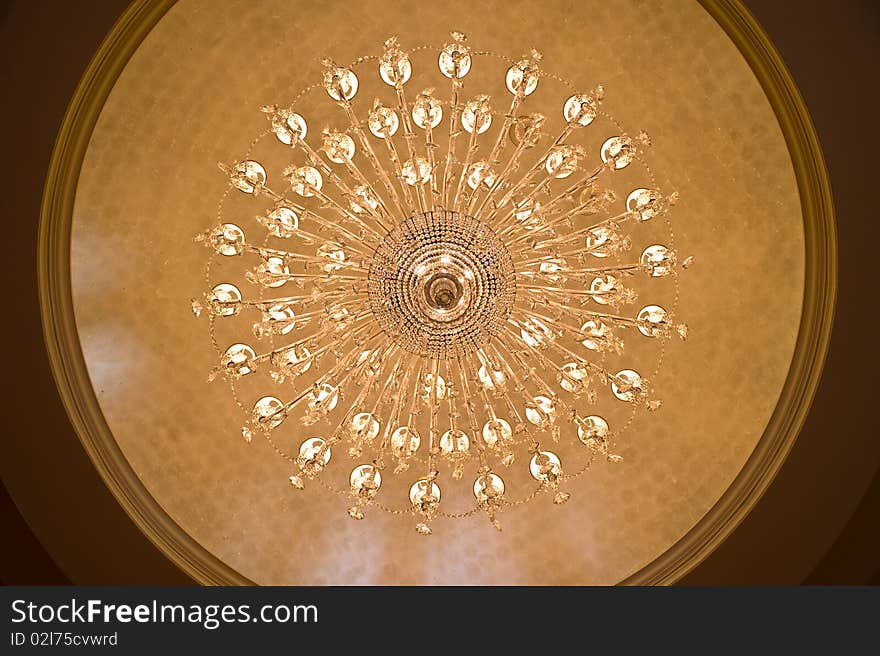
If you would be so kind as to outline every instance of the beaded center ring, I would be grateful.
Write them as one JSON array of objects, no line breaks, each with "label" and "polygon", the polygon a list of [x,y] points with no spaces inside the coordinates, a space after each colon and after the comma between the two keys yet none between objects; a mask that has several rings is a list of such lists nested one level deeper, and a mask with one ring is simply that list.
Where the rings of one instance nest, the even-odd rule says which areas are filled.
[{"label": "beaded center ring", "polygon": [[371,310],[382,329],[399,346],[410,353],[437,360],[455,358],[483,347],[499,332],[508,318],[516,296],[513,261],[507,249],[490,228],[476,218],[454,211],[437,210],[415,215],[402,222],[386,236],[375,252],[368,276],[368,287]]}]

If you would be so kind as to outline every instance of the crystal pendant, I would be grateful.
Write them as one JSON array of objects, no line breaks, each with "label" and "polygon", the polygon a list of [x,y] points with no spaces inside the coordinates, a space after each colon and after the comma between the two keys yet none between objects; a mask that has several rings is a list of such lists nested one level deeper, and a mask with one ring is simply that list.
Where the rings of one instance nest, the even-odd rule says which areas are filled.
[{"label": "crystal pendant", "polygon": [[494,418],[485,423],[482,430],[482,436],[485,443],[491,448],[495,448],[501,443],[509,441],[512,437],[512,429],[509,423],[503,419],[498,418]]},{"label": "crystal pendant", "polygon": [[350,203],[351,208],[356,214],[369,213],[376,211],[379,206],[378,200],[370,189],[362,184],[352,189],[357,200]]},{"label": "crystal pendant", "polygon": [[598,276],[593,279],[590,285],[591,298],[595,302],[602,305],[609,304],[610,296],[617,290],[618,280],[613,276],[609,274],[603,276]]},{"label": "crystal pendant", "polygon": [[375,136],[379,138],[391,137],[395,135],[399,127],[399,119],[396,113],[393,109],[378,104],[369,115],[368,120],[368,126],[371,133]]},{"label": "crystal pendant", "polygon": [[572,146],[558,146],[551,151],[546,160],[545,167],[548,173],[554,177],[560,179],[568,177],[577,170],[578,156],[577,152]]},{"label": "crystal pendant", "polygon": [[665,246],[657,244],[648,247],[644,250],[640,258],[640,263],[650,271],[650,275],[654,277],[659,277],[671,274],[674,270],[675,260],[674,253]]},{"label": "crystal pendant", "polygon": [[615,169],[621,169],[626,167],[633,161],[635,154],[635,150],[631,142],[628,138],[620,136],[610,138],[603,143],[600,150],[600,155],[603,163],[609,164]]},{"label": "crystal pendant", "polygon": [[299,224],[299,218],[296,212],[291,208],[284,206],[279,206],[268,213],[266,217],[260,219],[260,222],[268,228],[269,233],[278,238],[289,238],[295,234]]},{"label": "crystal pendant", "polygon": [[339,398],[338,389],[328,383],[324,383],[317,386],[315,390],[308,393],[308,406],[310,410],[316,411],[320,411],[325,413],[331,411],[336,407]]},{"label": "crystal pendant", "polygon": [[467,178],[468,187],[475,190],[482,185],[487,188],[492,188],[496,180],[496,176],[488,163],[484,161],[474,163],[469,171]]},{"label": "crystal pendant", "polygon": [[379,420],[373,414],[364,412],[356,414],[352,419],[349,431],[351,438],[362,441],[371,441],[378,435],[380,428]]},{"label": "crystal pendant", "polygon": [[282,257],[270,256],[261,263],[257,269],[258,278],[263,286],[270,288],[276,288],[285,285],[288,277],[290,273],[289,268]]},{"label": "crystal pendant", "polygon": [[622,401],[633,402],[642,390],[643,381],[640,375],[634,370],[627,369],[619,371],[612,379],[611,388],[613,395]]},{"label": "crystal pendant", "polygon": [[599,319],[592,319],[585,322],[580,329],[583,334],[584,338],[581,343],[587,348],[591,350],[600,351],[604,350],[604,346],[608,337],[611,333],[611,328]]},{"label": "crystal pendant", "polygon": [[502,370],[493,368],[489,370],[486,365],[482,365],[478,371],[478,378],[482,386],[488,389],[500,389],[504,387],[506,383],[506,375]]},{"label": "crystal pendant", "polygon": [[588,94],[577,94],[570,97],[564,104],[563,113],[565,120],[570,124],[580,127],[585,127],[594,121],[597,115],[597,109],[595,101]]},{"label": "crystal pendant", "polygon": [[311,354],[308,349],[303,345],[297,344],[276,354],[273,360],[274,364],[285,369],[285,373],[293,375],[298,375],[308,371],[312,363]]},{"label": "crystal pendant", "polygon": [[310,197],[315,195],[323,187],[323,180],[319,171],[313,167],[309,166],[302,166],[294,169],[289,175],[289,181],[294,192],[303,197]]},{"label": "crystal pendant", "polygon": [[246,160],[233,165],[230,175],[230,180],[231,184],[241,191],[250,194],[256,193],[257,189],[265,185],[267,178],[266,170],[259,162],[252,160]]},{"label": "crystal pendant", "polygon": [[210,241],[212,246],[217,253],[224,256],[231,256],[240,255],[243,251],[245,240],[245,236],[243,231],[239,226],[230,223],[226,223],[219,226],[213,230],[210,236]]},{"label": "crystal pendant", "polygon": [[328,260],[328,262],[320,266],[325,273],[332,273],[341,269],[346,261],[346,251],[336,243],[328,242],[323,244],[317,249],[316,254],[320,257]]},{"label": "crystal pendant", "polygon": [[609,430],[609,426],[607,422],[603,417],[596,415],[592,415],[583,418],[578,424],[577,432],[579,440],[586,446],[598,452],[604,452],[606,449],[606,440]]},{"label": "crystal pendant", "polygon": [[438,484],[431,479],[423,478],[416,481],[411,487],[409,493],[409,498],[413,506],[423,512],[427,509],[433,506],[435,509],[441,498],[441,490]]},{"label": "crystal pendant", "polygon": [[667,313],[663,307],[656,305],[649,305],[642,308],[637,315],[638,328],[641,333],[648,337],[655,337],[665,332]]},{"label": "crystal pendant", "polygon": [[211,291],[209,298],[210,311],[212,315],[226,317],[235,315],[240,311],[241,307],[242,296],[240,290],[234,285],[227,283],[222,283],[215,286]]},{"label": "crystal pendant", "polygon": [[278,398],[270,396],[264,396],[255,403],[252,414],[253,420],[260,425],[270,429],[277,427],[283,422],[285,415],[284,404]]},{"label": "crystal pendant", "polygon": [[358,79],[356,75],[352,70],[340,67],[334,67],[330,66],[324,75],[324,87],[330,97],[337,101],[350,101],[356,95],[358,88]]},{"label": "crystal pendant", "polygon": [[417,157],[407,161],[403,164],[401,171],[403,179],[408,185],[413,186],[426,183],[430,180],[432,171],[428,159],[421,157]]},{"label": "crystal pendant", "polygon": [[463,35],[453,33],[454,42],[446,45],[440,53],[438,61],[440,70],[443,75],[449,78],[455,78],[460,79],[466,76],[471,68],[471,57],[469,53],[469,49],[463,44]]},{"label": "crystal pendant", "polygon": [[626,207],[628,211],[635,212],[640,221],[647,221],[656,216],[659,212],[659,197],[656,192],[645,188],[637,188],[628,195],[626,201]]},{"label": "crystal pendant", "polygon": [[576,362],[569,362],[562,365],[560,379],[560,386],[566,391],[572,393],[580,393],[585,391],[589,376],[588,372],[584,366]]},{"label": "crystal pendant", "polygon": [[414,429],[407,426],[400,426],[392,433],[391,440],[392,449],[400,456],[406,458],[410,457],[416,453],[420,446],[421,440],[418,434]]},{"label": "crystal pendant", "polygon": [[546,341],[553,339],[553,332],[540,320],[533,317],[522,322],[520,336],[525,344],[533,348],[543,346]]},{"label": "crystal pendant", "polygon": [[304,463],[313,465],[326,466],[331,461],[331,448],[324,439],[317,437],[306,439],[301,445],[299,451],[299,456]]},{"label": "crystal pendant", "polygon": [[332,132],[326,131],[323,136],[323,140],[322,149],[330,160],[337,164],[342,164],[353,159],[355,152],[355,145],[354,141],[349,135],[338,132]]},{"label": "crystal pendant", "polygon": [[492,121],[492,115],[489,106],[489,96],[482,95],[466,103],[461,115],[461,123],[463,128],[469,133],[482,134],[488,130]]},{"label": "crystal pendant", "polygon": [[409,56],[398,47],[396,38],[390,38],[385,43],[385,51],[380,59],[379,70],[381,79],[387,84],[393,87],[404,84],[410,79],[412,72],[412,68]]},{"label": "crystal pendant", "polygon": [[520,93],[524,96],[530,95],[537,89],[539,78],[539,74],[537,66],[530,60],[522,60],[509,68],[505,77],[505,81],[508,91],[515,95]]},{"label": "crystal pendant", "polygon": [[413,120],[418,127],[424,129],[429,128],[435,128],[440,124],[443,114],[441,103],[429,93],[423,92],[418,95],[413,104],[412,113]]},{"label": "crystal pendant", "polygon": [[555,421],[556,415],[555,403],[548,397],[539,395],[532,398],[530,402],[526,406],[526,417],[529,422],[543,429],[547,427]]},{"label": "crystal pendant", "polygon": [[550,451],[537,451],[530,460],[529,470],[533,478],[539,481],[546,481],[554,479],[561,473],[561,462],[558,456],[554,453]]},{"label": "crystal pendant", "polygon": [[586,248],[591,255],[599,258],[603,258],[613,254],[616,249],[615,239],[616,233],[612,228],[601,226],[592,229],[587,232],[585,239]]},{"label": "crystal pendant", "polygon": [[473,490],[474,495],[477,501],[481,503],[485,503],[498,500],[502,497],[505,491],[505,485],[503,479],[495,473],[487,473],[479,475],[474,483]]},{"label": "crystal pendant", "polygon": [[459,429],[450,429],[442,435],[439,443],[441,454],[448,456],[453,456],[462,454],[469,451],[470,441],[467,435]]},{"label": "crystal pendant", "polygon": [[436,384],[434,381],[434,375],[429,373],[423,377],[420,391],[420,395],[423,400],[428,400],[431,396],[432,388],[436,399],[441,400],[446,398],[447,390],[446,382],[443,377],[438,375],[436,379]]},{"label": "crystal pendant", "polygon": [[226,349],[221,359],[221,365],[230,373],[241,376],[249,374],[253,371],[253,360],[257,357],[255,352],[249,345],[238,343],[232,345]]},{"label": "crystal pendant", "polygon": [[369,464],[363,464],[353,469],[350,476],[350,484],[352,491],[355,495],[363,495],[372,498],[378,491],[381,485],[382,479],[379,469],[373,465]]},{"label": "crystal pendant", "polygon": [[299,114],[285,110],[279,110],[271,113],[272,130],[278,140],[285,145],[291,145],[298,140],[304,140],[307,133],[307,124],[304,118]]}]

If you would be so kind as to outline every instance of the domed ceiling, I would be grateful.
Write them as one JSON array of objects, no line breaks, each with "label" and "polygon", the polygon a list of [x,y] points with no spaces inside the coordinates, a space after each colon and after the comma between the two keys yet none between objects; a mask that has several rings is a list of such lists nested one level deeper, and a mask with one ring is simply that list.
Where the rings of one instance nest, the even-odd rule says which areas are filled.
[{"label": "domed ceiling", "polygon": [[[798,190],[786,143],[768,100],[739,50],[699,3],[621,0],[586,3],[504,1],[427,3],[180,0],[163,16],[127,63],[101,112],[80,175],[73,214],[71,260],[76,323],[94,390],[115,439],[139,479],[165,512],[199,544],[241,575],[259,584],[612,584],[623,581],[672,548],[718,501],[755,449],[780,396],[794,351],[804,291],[804,229]],[[194,320],[188,305],[205,290],[205,252],[192,237],[217,223],[217,202],[229,185],[216,164],[240,158],[267,126],[262,105],[288,105],[299,91],[321,81],[323,56],[346,63],[366,54],[379,55],[384,39],[396,33],[404,47],[442,47],[453,30],[464,32],[473,48],[517,58],[533,47],[543,53],[543,66],[583,89],[605,86],[604,107],[629,131],[645,130],[653,138],[648,158],[659,186],[681,195],[671,216],[676,250],[696,263],[677,279],[677,316],[691,328],[688,341],[669,340],[653,383],[663,407],[638,416],[616,440],[622,463],[599,462],[566,486],[572,500],[558,507],[547,496],[505,511],[501,533],[480,516],[435,520],[433,536],[419,536],[408,519],[373,510],[366,521],[351,521],[341,500],[315,485],[297,493],[286,483],[293,470],[263,439],[247,444],[241,438],[242,415],[222,381],[205,382],[217,358],[202,321]],[[316,141],[323,126],[343,127],[337,110],[317,90],[300,105]],[[225,210],[250,226],[258,209],[237,196]],[[292,450],[307,434],[292,421],[276,438]],[[627,355],[657,365],[656,349],[627,343]],[[559,112],[565,95],[547,95],[545,113]],[[495,61],[490,75],[502,80],[506,67]],[[244,385],[245,406],[261,391]],[[233,342],[234,331],[218,337]]]}]

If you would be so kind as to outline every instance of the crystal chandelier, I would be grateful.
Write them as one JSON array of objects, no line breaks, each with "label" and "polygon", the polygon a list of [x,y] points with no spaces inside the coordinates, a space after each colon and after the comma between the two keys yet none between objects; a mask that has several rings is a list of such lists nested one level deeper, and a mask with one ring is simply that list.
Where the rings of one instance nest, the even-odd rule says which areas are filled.
[{"label": "crystal chandelier", "polygon": [[[242,192],[261,202],[254,239],[240,227],[246,217],[224,218],[221,200],[218,225],[195,237],[213,250],[206,272],[209,291],[192,305],[195,315],[207,314],[220,361],[209,378],[225,378],[248,419],[241,432],[248,444],[259,433],[294,468],[289,483],[298,490],[313,480],[349,498],[348,515],[361,520],[368,506],[414,516],[418,533],[429,534],[435,516],[460,517],[483,511],[498,529],[500,511],[549,492],[557,505],[568,500],[565,482],[586,470],[594,460],[621,461],[613,449],[620,432],[600,409],[607,403],[629,404],[633,411],[660,407],[645,377],[629,366],[609,369],[606,362],[623,353],[625,335],[659,340],[686,335],[686,326],[673,323],[677,285],[670,286],[672,302],[624,310],[636,301],[635,281],[672,277],[691,260],[676,263],[667,213],[676,196],[660,194],[644,158],[648,135],[628,136],[601,107],[602,86],[585,93],[543,70],[536,51],[518,60],[473,50],[459,32],[442,48],[405,50],[391,37],[380,57],[363,57],[347,68],[325,59],[323,81],[314,87],[345,121],[344,131],[326,127],[317,137],[297,108],[264,107],[271,125],[266,134],[288,149],[291,163],[281,174],[285,184],[270,186],[267,166],[251,156],[220,167],[230,182],[226,194]],[[498,108],[486,94],[465,95],[468,74],[482,63],[496,66],[510,97]],[[545,78],[565,90],[554,118],[528,111],[529,98]],[[217,325],[243,315],[263,347],[219,341]],[[668,228],[666,243],[647,243],[630,258],[635,227],[658,220]],[[213,278],[216,260],[238,260],[251,293]],[[443,508],[448,486],[466,477],[468,503],[452,512]],[[418,93],[412,93],[414,62],[418,55],[437,57]],[[363,75],[376,75],[385,98],[365,103]],[[380,492],[393,478],[403,479],[398,505],[386,505]],[[262,375],[263,394],[247,398],[240,382]],[[616,183],[614,178],[630,166],[642,184]],[[601,124],[606,131],[593,153],[586,135]],[[351,459],[332,481],[327,475],[346,455]],[[522,461],[516,493],[511,479]]]}]

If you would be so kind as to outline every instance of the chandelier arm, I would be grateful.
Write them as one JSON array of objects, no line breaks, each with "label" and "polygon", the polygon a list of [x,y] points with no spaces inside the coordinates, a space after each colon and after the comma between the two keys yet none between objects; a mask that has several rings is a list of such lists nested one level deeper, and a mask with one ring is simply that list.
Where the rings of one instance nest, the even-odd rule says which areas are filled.
[{"label": "chandelier arm", "polygon": [[[564,329],[579,337],[583,337],[582,330],[564,322],[559,319],[554,319],[545,315],[538,313],[533,310],[523,310],[524,314],[533,319],[537,319],[543,321],[551,322],[555,325],[558,325]],[[548,343],[554,347],[563,348],[558,342],[558,340],[548,340]],[[588,361],[589,366],[597,368],[604,371],[600,366]],[[581,359],[581,356],[574,355],[577,359]],[[521,330],[524,326],[517,325]]]},{"label": "chandelier arm", "polygon": [[571,289],[532,285],[521,282],[517,285],[522,288],[522,289],[559,292],[563,292],[570,295],[587,297],[592,298],[596,296],[611,296],[614,292],[597,290],[597,291],[588,290]]},{"label": "chandelier arm", "polygon": [[[554,370],[555,374],[576,384],[579,380],[573,376],[552,360],[542,351],[534,347],[527,344],[526,347],[537,359],[541,361],[542,369],[546,371],[548,367]],[[608,375],[603,368],[585,359],[581,356],[568,349],[554,340],[551,340],[548,345],[549,348],[557,350],[563,355],[573,358],[576,364],[591,368],[600,373],[603,377]],[[548,387],[550,386],[545,382]]]},{"label": "chandelier arm", "polygon": [[404,200],[406,204],[405,209],[404,216],[411,216],[415,211],[417,205],[424,211],[424,205],[414,186],[408,185],[405,181],[400,157],[393,139],[387,132],[383,136],[383,140],[386,144],[388,157],[394,168],[395,177],[401,189]]},{"label": "chandelier arm", "polygon": [[[397,403],[394,407],[392,415],[386,423],[384,430],[379,459],[382,460],[383,456],[389,445],[391,434],[396,428],[400,426],[400,417],[403,407],[403,403]],[[397,385],[397,390],[404,390],[408,388],[411,378],[411,372],[413,361],[416,356],[408,353],[405,357],[407,365],[403,370],[403,376]],[[402,451],[406,451],[407,444],[404,442]]]},{"label": "chandelier arm", "polygon": [[[506,386],[501,392],[501,397],[504,401],[508,410],[516,419],[516,423],[513,429],[514,436],[520,433],[525,433],[525,438],[532,442],[536,440],[528,421],[521,415],[518,407],[510,397],[510,391]],[[514,390],[520,393],[524,393],[525,387],[519,380],[505,358],[501,355],[493,341],[490,346],[497,356],[502,367],[507,370],[507,375],[513,383]]]},{"label": "chandelier arm", "polygon": [[343,100],[339,102],[345,111],[352,128],[359,140],[364,151],[374,170],[388,193],[401,217],[408,216],[408,212],[404,207],[385,169],[382,165],[363,129],[362,124],[355,113],[351,104],[348,100]]},{"label": "chandelier arm", "polygon": [[273,257],[279,257],[290,263],[317,263],[321,265],[328,265],[333,267],[346,268],[352,268],[356,270],[365,270],[363,264],[368,264],[372,262],[371,258],[365,255],[355,263],[350,260],[343,261],[335,260],[329,263],[327,257],[305,255],[284,250],[256,247],[249,244],[244,244],[243,250],[255,253],[264,258]]},{"label": "chandelier arm", "polygon": [[[295,295],[280,297],[276,297],[263,300],[248,300],[242,299],[239,303],[245,307],[251,307],[263,310],[274,305],[286,303],[295,303],[300,302],[304,304],[314,300],[314,294],[309,294]],[[337,296],[342,294],[351,293],[343,290],[326,292],[321,296]]]},{"label": "chandelier arm", "polygon": [[451,106],[448,139],[448,143],[441,189],[441,207],[448,210],[448,187],[454,176],[452,166],[455,155],[455,151],[457,138],[461,131],[458,127],[462,109],[460,101],[460,94],[463,87],[463,82],[457,75],[458,67],[458,63],[455,63],[456,73],[452,78],[452,92],[450,106]]},{"label": "chandelier arm", "polygon": [[278,273],[268,272],[265,274],[270,280],[281,281],[279,280],[290,281],[316,279],[332,282],[349,281],[362,281],[366,279],[366,273],[357,276],[353,275],[340,275],[336,273],[323,273],[319,274],[301,273]]},{"label": "chandelier arm", "polygon": [[[599,165],[590,173],[586,175],[564,190],[542,207],[544,214],[551,214],[556,208],[556,206],[568,201],[589,187],[594,186],[598,178],[607,167],[603,165]],[[578,210],[588,205],[589,201],[577,205]],[[570,210],[564,213],[569,216],[573,216]]]},{"label": "chandelier arm", "polygon": [[436,163],[435,152],[438,147],[433,138],[433,129],[429,121],[427,122],[424,129],[425,133],[425,145],[429,169],[431,173],[429,181],[430,186],[427,205],[428,211],[434,213],[436,202],[440,197],[440,191],[437,185],[438,174],[437,171],[438,164]]},{"label": "chandelier arm", "polygon": [[[639,323],[637,319],[618,315],[590,310],[584,307],[569,305],[561,301],[555,301],[560,308],[569,310],[575,313],[594,318],[599,318],[607,320],[613,324],[628,328],[633,327],[638,327]],[[580,333],[580,330],[575,330],[566,324],[560,324],[575,333]],[[548,288],[540,288],[543,292]],[[567,293],[570,290],[561,290]],[[544,315],[534,315],[542,317]]]},{"label": "chandelier arm", "polygon": [[[537,367],[526,362],[521,356],[522,351],[516,352],[505,340],[505,334],[500,334],[499,339],[506,347],[511,349],[512,356],[517,362],[521,366],[529,371],[529,380],[534,381],[536,388],[551,398],[556,400],[558,396],[552,386],[540,374]],[[554,368],[558,367],[543,352],[528,344],[524,344],[525,350],[531,354],[537,359],[542,371],[546,371],[548,365]],[[504,330],[509,335],[515,339],[519,336],[507,325]]]},{"label": "chandelier arm", "polygon": [[[500,237],[517,231],[521,232],[508,243],[511,248],[522,241],[542,232],[549,232],[558,225],[568,221],[583,213],[594,203],[593,198],[583,202],[557,216],[553,217],[548,221],[540,223],[534,230],[524,230],[520,222],[512,223],[498,233]],[[586,188],[595,183],[604,167],[600,167],[597,171],[584,178],[571,188],[581,187]],[[578,192],[565,191],[558,195],[556,199],[541,208],[542,215],[546,215],[552,212],[558,202],[570,196],[566,194]],[[589,228],[598,227],[594,225]]]},{"label": "chandelier arm", "polygon": [[[332,386],[337,393],[344,393],[345,385],[353,378],[361,378],[365,368],[369,366],[384,346],[380,346],[365,359],[355,363],[342,377],[335,385],[328,382],[336,377],[334,368],[315,382],[315,387],[326,383]],[[369,385],[363,385],[354,403],[350,404],[346,413],[338,423],[335,432],[326,440],[330,445],[341,440],[340,433],[343,427],[354,410],[371,389]],[[356,357],[360,357],[355,351],[351,351]]]},{"label": "chandelier arm", "polygon": [[[394,365],[387,377],[381,391],[375,399],[370,413],[373,418],[379,419],[378,414],[379,406],[388,403],[389,399],[387,397],[389,391],[397,380],[398,373],[400,369],[401,364],[404,359],[402,349],[398,349],[394,354],[396,360]],[[383,462],[389,434],[389,430],[392,423],[390,419],[387,423],[386,430],[381,441],[375,461],[379,462]],[[374,376],[378,378],[379,372]]]},{"label": "chandelier arm", "polygon": [[[352,211],[344,206],[328,195],[322,190],[314,190],[314,194],[326,205],[330,206],[337,210],[341,215],[347,218],[363,228],[367,225]],[[359,243],[364,240],[364,236],[353,233],[339,223],[328,223],[321,218],[322,225],[343,231],[349,236],[354,243]],[[379,235],[370,228],[365,228],[367,231],[366,235],[373,238],[371,241],[379,242]],[[358,200],[353,194],[349,199],[350,202]],[[309,213],[314,217],[316,213]]]},{"label": "chandelier arm", "polygon": [[[397,99],[397,109],[400,115],[403,126],[403,134],[410,160],[415,165],[418,155],[415,145],[415,135],[412,124],[409,107],[402,82],[398,78],[394,86]],[[425,183],[420,180],[414,185],[419,209],[422,213],[428,211],[428,206],[425,199],[424,188]]]},{"label": "chandelier arm", "polygon": [[[572,125],[568,124],[566,126],[552,143],[537,160],[523,177],[515,184],[507,192],[497,205],[499,207],[505,206],[511,199],[522,187],[528,183],[532,176],[542,168],[554,148],[563,144],[573,131]],[[495,211],[485,218],[485,221],[494,226]]]},{"label": "chandelier arm", "polygon": [[[478,384],[479,393],[483,400],[484,410],[489,419],[494,421],[498,418],[493,405],[488,395],[487,386],[483,384]],[[468,363],[469,367],[475,367],[471,360],[474,354],[470,353],[465,354],[465,358]],[[487,369],[489,376],[489,380],[493,382],[493,389],[496,385],[492,376],[492,370]],[[479,350],[475,352],[479,361],[479,354],[483,351]],[[479,366],[475,368],[479,371]]]},{"label": "chandelier arm", "polygon": [[[303,150],[311,164],[319,169],[330,182],[334,184],[342,195],[351,203],[357,203],[357,196],[351,189],[339,176],[332,167],[323,160],[319,155],[304,139],[296,138],[293,143]],[[361,227],[373,240],[378,241],[385,235],[377,231],[352,212],[334,202],[335,207],[344,213],[344,215]],[[319,195],[323,199],[327,197],[323,192]],[[376,219],[380,226],[385,227]],[[345,157],[346,162],[350,161]]]},{"label": "chandelier arm", "polygon": [[432,377],[429,389],[429,395],[428,399],[429,409],[429,446],[427,458],[427,475],[430,476],[434,470],[434,459],[438,448],[436,436],[437,426],[437,417],[439,410],[439,405],[437,395],[437,386],[439,374],[439,361],[435,359],[431,363],[432,373]]},{"label": "chandelier arm", "polygon": [[[640,271],[645,271],[646,267],[638,262],[634,264],[622,264],[604,267],[586,268],[577,269],[565,268],[561,271],[566,275],[604,274],[613,272],[631,275],[635,272]],[[517,271],[514,275],[529,280],[539,280],[549,275],[538,270],[527,269]],[[526,267],[535,264],[546,263],[546,260],[538,260],[525,263]],[[555,274],[548,274],[551,276]]]},{"label": "chandelier arm", "polygon": [[[316,338],[313,334],[281,347],[277,347],[262,355],[258,355],[253,361],[258,362],[269,360],[274,356],[291,350],[301,346],[306,346],[310,343],[315,342]],[[347,340],[355,338],[358,333],[370,327],[370,323],[366,322],[349,333]],[[313,360],[324,352],[336,345],[331,343],[318,348],[310,357]],[[355,322],[368,315],[362,312],[360,315],[356,315]]]},{"label": "chandelier arm", "polygon": [[[593,362],[585,360],[579,355],[564,346],[556,341],[550,341],[549,347],[558,351],[563,355],[571,357],[578,363],[594,371],[607,383],[612,381],[615,377],[601,366]],[[539,358],[550,364],[555,368],[559,368],[544,354],[527,345],[527,348]]]},{"label": "chandelier arm", "polygon": [[[344,372],[335,386],[340,387],[345,384],[352,378],[362,377],[363,371],[385,350],[394,345],[384,341],[378,346],[374,348],[368,348],[369,344],[376,339],[382,336],[382,331],[373,331],[360,343],[355,337],[355,345],[350,351],[351,356],[349,360],[355,363],[344,367],[333,366],[320,380],[327,382],[337,377],[340,373]],[[363,352],[369,352],[368,356],[364,357]],[[328,347],[337,346],[331,342]],[[344,343],[338,347],[339,351]]]},{"label": "chandelier arm", "polygon": [[560,236],[541,241],[536,243],[534,248],[541,248],[549,245],[562,244],[591,233],[598,228],[604,227],[610,225],[619,226],[626,221],[635,219],[633,212],[626,211],[604,219],[585,227],[572,232],[564,236]]},{"label": "chandelier arm", "polygon": [[415,416],[420,412],[420,408],[418,406],[418,395],[420,386],[423,384],[424,376],[424,359],[419,357],[419,366],[417,375],[414,379],[415,383],[412,390],[407,423],[407,426],[412,427],[414,423]]},{"label": "chandelier arm", "polygon": [[457,367],[460,383],[464,394],[463,398],[469,422],[470,431],[477,446],[479,463],[481,467],[487,467],[485,447],[478,434],[478,425],[477,420],[471,399],[470,386],[469,388],[468,377],[464,369],[461,356],[455,359]]},{"label": "chandelier arm", "polygon": [[[519,203],[526,203],[530,201],[535,201],[538,194],[546,190],[549,195],[549,186],[555,178],[549,173],[545,172],[542,179],[529,190],[521,199]],[[517,207],[511,204],[510,208],[506,212],[499,220],[497,214],[497,210],[493,214],[492,219],[489,225],[494,229],[510,221],[513,217]]]},{"label": "chandelier arm", "polygon": [[459,200],[469,170],[473,162],[473,157],[478,147],[477,143],[478,135],[478,131],[476,127],[469,134],[466,152],[464,161],[461,165],[461,170],[458,177],[452,203],[452,209],[456,211],[461,211]]},{"label": "chandelier arm", "polygon": [[[358,244],[362,239],[360,236],[356,235],[337,223],[333,224],[326,222],[323,217],[312,211],[308,210],[303,206],[296,203],[285,196],[274,191],[267,187],[263,187],[263,191],[268,194],[279,203],[288,203],[299,209],[304,215],[310,217],[318,223],[328,228],[338,230],[348,235],[353,243]],[[317,241],[321,241],[325,239],[304,230],[297,229],[297,231],[308,237]],[[312,188],[317,195],[324,200],[322,196],[327,197],[319,190]],[[367,254],[356,247],[352,249],[367,257]]]},{"label": "chandelier arm", "polygon": [[[377,356],[375,351],[360,365],[361,369],[354,377],[358,379],[366,375],[369,379],[368,384],[362,384],[354,401],[350,404],[346,413],[339,422],[332,438],[333,442],[342,440],[340,436],[345,426],[349,425],[349,420],[354,413],[359,413],[366,398],[373,392],[387,357],[389,357],[387,353],[378,355],[376,366],[378,370],[373,374],[366,373],[366,369],[373,365],[373,361]],[[362,450],[363,432],[369,428],[369,418],[362,427],[357,428],[351,423],[350,430],[350,436],[354,445],[349,453],[355,458]],[[372,412],[368,413],[370,419],[375,418],[375,406]],[[396,354],[395,350],[391,349],[392,356]],[[338,385],[341,389],[342,383]]]},{"label": "chandelier arm", "polygon": [[[539,128],[538,123],[533,123],[527,128],[523,139],[516,145],[512,154],[507,163],[487,191],[482,201],[475,211],[468,210],[473,216],[481,216],[486,205],[489,201],[494,199],[494,194],[508,184],[508,177],[519,168],[521,157],[530,142]],[[492,202],[492,213],[502,204]]]},{"label": "chandelier arm", "polygon": [[383,236],[388,234],[393,227],[385,224],[382,220],[384,217],[393,222],[393,218],[385,203],[381,195],[377,193],[371,183],[357,165],[351,160],[346,158],[344,164],[350,175],[352,175],[368,193],[370,197],[376,201],[378,213],[369,204],[361,205],[358,198],[355,202],[367,212],[379,225],[384,232]]},{"label": "chandelier arm", "polygon": [[506,142],[505,138],[516,120],[517,113],[521,104],[525,97],[521,89],[517,89],[516,93],[513,96],[510,107],[505,115],[505,119],[499,131],[492,149],[488,158],[489,165],[495,167],[500,162],[500,157],[503,152]]}]

